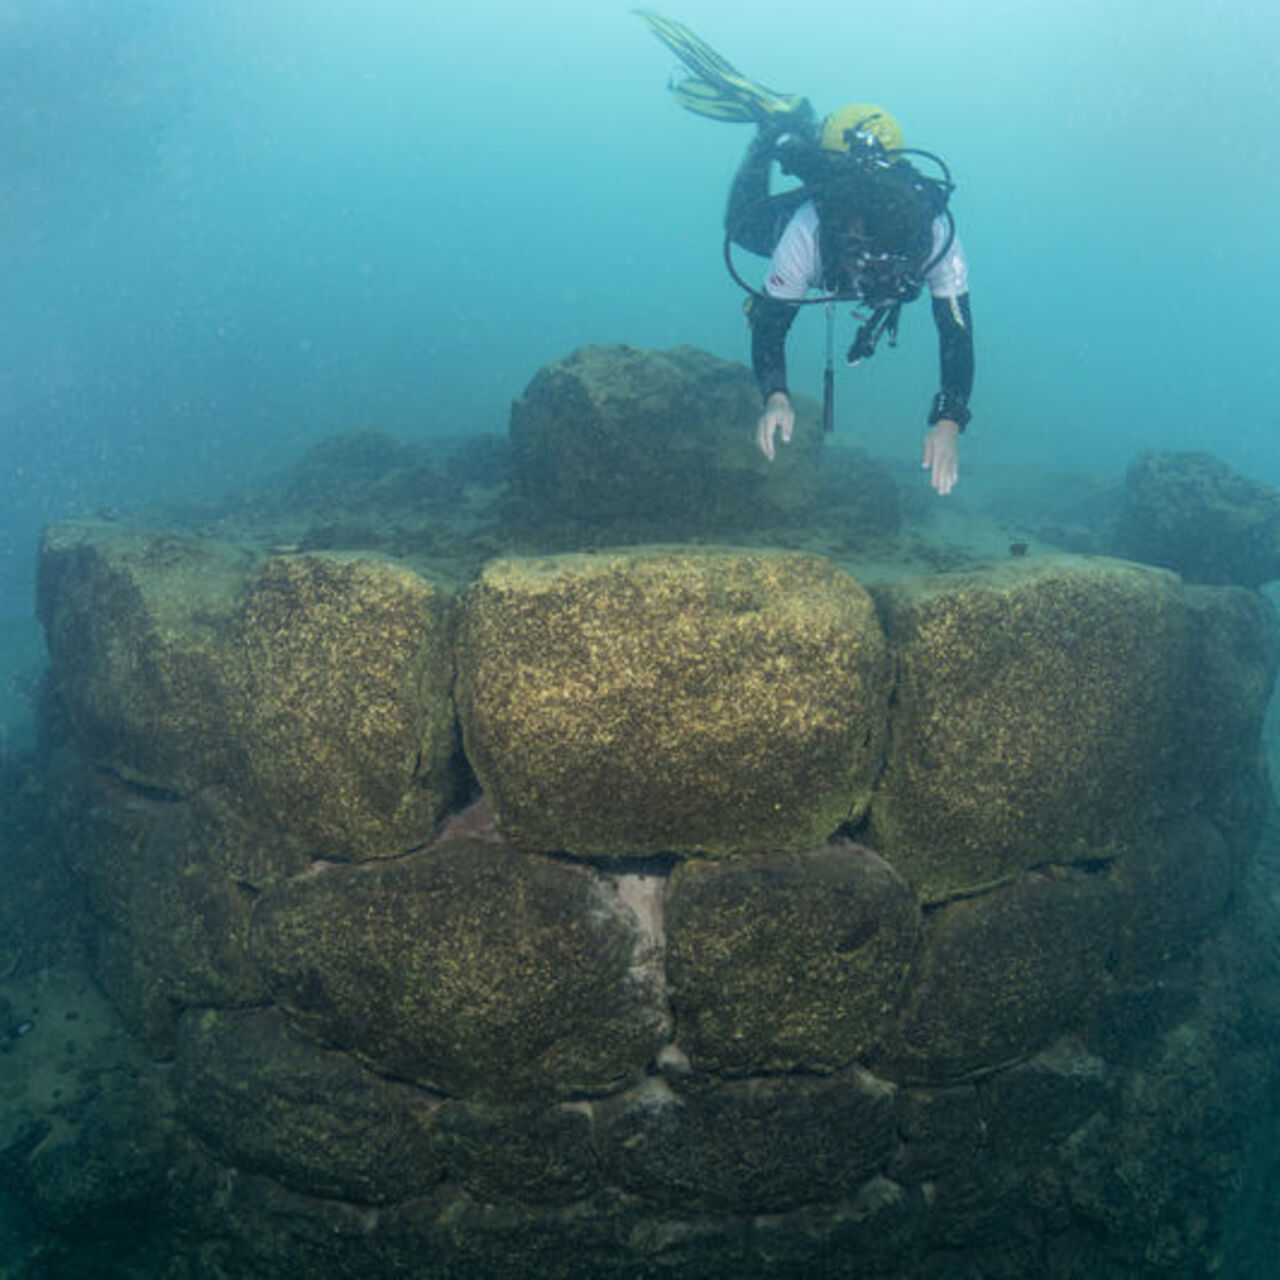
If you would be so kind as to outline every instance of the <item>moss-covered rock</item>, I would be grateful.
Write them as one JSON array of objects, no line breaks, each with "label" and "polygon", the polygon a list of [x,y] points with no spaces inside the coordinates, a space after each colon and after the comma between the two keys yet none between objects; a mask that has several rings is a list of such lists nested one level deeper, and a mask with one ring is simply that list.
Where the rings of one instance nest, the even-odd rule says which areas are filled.
[{"label": "moss-covered rock", "polygon": [[759,855],[728,862],[690,861],[676,868],[668,883],[665,911],[668,981],[677,1018],[679,1043],[697,1070],[744,1075],[801,1070],[831,1071],[847,1065],[880,1043],[890,1024],[915,954],[919,924],[915,899],[885,862],[869,851],[853,844],[839,844],[803,853]]},{"label": "moss-covered rock", "polygon": [[1156,827],[1140,845],[1130,849],[1108,869],[1108,879],[1118,893],[1119,927],[1112,970],[1119,982],[1153,981],[1168,973],[1170,963],[1196,946],[1222,915],[1242,878],[1245,860],[1242,850],[1231,843],[1214,824],[1195,813]]},{"label": "moss-covered rock", "polygon": [[292,837],[247,823],[223,792],[210,788],[182,801],[148,794],[101,771],[73,769],[63,777],[66,857],[93,915],[91,934],[98,978],[135,1034],[143,1038],[157,1057],[171,1053],[175,1011],[187,1005],[238,1006],[263,1000],[262,980],[247,956],[248,919],[259,889],[304,869],[310,861]]},{"label": "moss-covered rock", "polygon": [[570,1203],[588,1198],[599,1188],[601,1173],[589,1107],[576,1102],[557,1105],[498,1105],[451,1099],[442,1105],[438,1114],[435,1147],[448,1177],[483,1202],[498,1203],[514,1200],[529,1203]]},{"label": "moss-covered rock", "polygon": [[309,862],[292,836],[245,822],[221,791],[207,790],[183,801],[145,803],[146,833],[140,843],[120,842],[97,851],[99,857],[128,863],[111,871],[114,879],[129,884],[121,913],[110,918],[126,934],[137,972],[178,1008],[193,1005],[234,1006],[261,1002],[264,996],[261,978],[248,956],[249,918],[260,889],[304,870]]},{"label": "moss-covered rock", "polygon": [[1053,877],[1033,873],[981,896],[952,902],[931,913],[924,932],[920,956],[888,1048],[877,1066],[895,1079],[943,1082],[985,1072],[1033,1056],[1054,1040],[1077,1027],[1089,999],[1104,978],[1115,937],[1118,895],[1102,876],[1065,872]]},{"label": "moss-covered rock", "polygon": [[90,759],[125,778],[151,787],[184,794],[243,773],[243,759],[236,740],[235,670],[238,665],[231,620],[250,561],[249,555],[230,547],[96,520],[50,526],[42,537],[38,565],[37,602],[49,649],[54,688],[66,707],[77,741]]},{"label": "moss-covered rock", "polygon": [[1188,621],[1178,582],[1170,574],[1111,561],[1058,557],[1015,561],[980,572],[889,583],[876,591],[898,667],[888,764],[871,806],[871,842],[927,901],[991,884],[1036,864],[1112,856],[1174,802],[1187,702]]},{"label": "moss-covered rock", "polygon": [[1006,1169],[1008,1177],[1019,1177],[1019,1171],[1035,1165],[1042,1153],[1067,1140],[1109,1104],[1114,1076],[1106,1061],[1087,1049],[1080,1039],[1070,1036],[1057,1040],[1044,1051],[983,1083],[986,1139]]},{"label": "moss-covered rock", "polygon": [[369,1204],[396,1202],[426,1192],[440,1177],[440,1166],[432,1148],[436,1099],[361,1069],[350,1057],[299,1040],[276,1010],[219,1012],[192,1011],[182,1017],[174,1070],[179,1117],[221,1161],[244,1171],[268,1175],[288,1187],[307,1194]]},{"label": "moss-covered rock", "polygon": [[507,837],[522,847],[587,854],[643,854],[666,851],[730,854],[759,849],[812,847],[865,808],[879,763],[888,695],[886,649],[869,595],[830,561],[808,554],[648,549],[627,553],[493,561],[463,600],[459,629],[457,701],[467,753]]},{"label": "moss-covered rock", "polygon": [[131,896],[146,842],[157,818],[172,801],[142,793],[107,772],[90,768],[76,752],[62,752],[58,766],[55,809],[63,842],[63,857],[91,915],[118,928],[128,928],[131,917]]},{"label": "moss-covered rock", "polygon": [[611,1181],[648,1200],[687,1211],[712,1209],[768,1213],[853,1195],[861,1183],[886,1167],[897,1142],[893,1088],[861,1071],[843,1077],[770,1079],[735,1083],[712,1091],[679,1094],[657,1079],[611,1102],[602,1107],[600,1147]]},{"label": "moss-covered rock", "polygon": [[541,369],[513,407],[510,425],[513,494],[525,525],[623,541],[646,541],[747,530],[810,518],[818,496],[817,465],[824,437],[816,407],[802,398],[795,438],[771,465],[754,445],[754,425],[760,413],[760,396],[748,369],[687,346],[660,353],[614,345],[585,347]]},{"label": "moss-covered rock", "polygon": [[89,522],[52,528],[45,533],[40,562],[40,611],[50,646],[53,681],[78,741],[91,760],[130,782],[184,796],[213,785],[230,788],[243,810],[278,824],[317,851],[356,857],[398,852],[425,839],[456,791],[448,601],[423,578],[394,563],[370,557],[312,554],[252,561],[246,554],[197,540]]},{"label": "moss-covered rock", "polygon": [[235,821],[223,822],[204,805],[182,803],[166,807],[152,825],[133,872],[124,927],[141,969],[175,1005],[234,1005],[260,1002],[264,996],[261,978],[247,956],[248,921],[256,896],[243,881],[227,876],[217,865],[214,843]]},{"label": "moss-covered rock", "polygon": [[[904,501],[891,464],[876,458],[861,449],[847,445],[832,447],[829,440],[821,458],[820,475],[821,506],[809,537],[818,538],[839,548],[847,554],[891,540],[901,531]],[[817,545],[812,541],[806,541],[807,546]]]},{"label": "moss-covered rock", "polygon": [[1143,451],[1129,464],[1115,541],[1116,554],[1174,570],[1190,582],[1208,584],[1236,584],[1253,587],[1280,578],[1280,490],[1232,471],[1223,461],[1206,452]]},{"label": "moss-covered rock", "polygon": [[598,1093],[619,1087],[640,1073],[666,1034],[666,1014],[636,956],[643,943],[639,921],[606,882],[587,869],[460,837],[399,860],[332,868],[280,885],[263,896],[253,921],[254,950],[275,997],[299,1027],[326,1042],[350,1050],[381,1070],[450,1094],[497,1100]]},{"label": "moss-covered rock", "polygon": [[326,852],[366,854],[394,852],[421,842],[452,799],[457,785],[451,768],[454,740],[447,602],[421,576],[390,562],[362,557],[319,554],[273,558],[248,581],[236,618],[236,635],[245,661],[238,699],[242,712],[241,737],[249,775],[272,820]]},{"label": "moss-covered rock", "polygon": [[[968,1243],[967,1254],[976,1240],[1000,1239],[1011,1216],[1051,1214],[1057,1209],[1056,1178],[1060,1147],[1107,1105],[1113,1086],[1106,1063],[1088,1052],[1078,1040],[1065,1036],[1041,1053],[977,1084],[904,1089],[899,1096],[898,1123],[902,1144],[892,1167],[892,1177],[911,1185],[929,1186],[929,1231],[936,1243]],[[995,1274],[1018,1274],[1006,1262]]]},{"label": "moss-covered rock", "polygon": [[123,930],[102,922],[93,922],[88,941],[88,960],[95,980],[118,1013],[128,1032],[144,1045],[148,1055],[155,1061],[166,1061],[172,1058],[179,1010],[171,998],[171,992],[164,978],[147,969],[132,936]]},{"label": "moss-covered rock", "polygon": [[1189,640],[1188,666],[1183,691],[1180,744],[1183,755],[1178,771],[1179,787],[1185,805],[1208,808],[1232,826],[1270,803],[1260,773],[1262,724],[1273,692],[1280,646],[1280,629],[1273,604],[1259,592],[1233,587],[1192,587],[1184,590]]}]

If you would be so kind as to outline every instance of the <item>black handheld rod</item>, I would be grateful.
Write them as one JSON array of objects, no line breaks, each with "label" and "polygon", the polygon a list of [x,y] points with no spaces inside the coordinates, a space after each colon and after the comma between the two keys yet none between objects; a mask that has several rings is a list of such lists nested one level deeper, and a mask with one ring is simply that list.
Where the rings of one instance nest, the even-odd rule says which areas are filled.
[{"label": "black handheld rod", "polygon": [[828,302],[826,309],[826,339],[825,362],[823,378],[823,431],[828,434],[834,430],[834,363],[833,359],[834,337],[834,302]]}]

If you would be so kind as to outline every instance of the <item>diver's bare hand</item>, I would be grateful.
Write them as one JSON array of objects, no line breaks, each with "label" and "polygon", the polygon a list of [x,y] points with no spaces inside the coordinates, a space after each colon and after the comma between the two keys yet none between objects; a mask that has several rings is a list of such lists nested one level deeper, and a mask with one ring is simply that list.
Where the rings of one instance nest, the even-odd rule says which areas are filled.
[{"label": "diver's bare hand", "polygon": [[773,392],[766,401],[764,409],[758,421],[756,435],[757,445],[766,459],[773,461],[775,456],[775,433],[781,432],[781,439],[784,444],[791,442],[795,421],[795,413],[788,396],[783,392]]},{"label": "diver's bare hand", "polygon": [[922,468],[931,471],[930,481],[933,489],[941,496],[948,496],[958,481],[958,443],[959,427],[953,420],[941,419],[928,432],[924,441]]}]

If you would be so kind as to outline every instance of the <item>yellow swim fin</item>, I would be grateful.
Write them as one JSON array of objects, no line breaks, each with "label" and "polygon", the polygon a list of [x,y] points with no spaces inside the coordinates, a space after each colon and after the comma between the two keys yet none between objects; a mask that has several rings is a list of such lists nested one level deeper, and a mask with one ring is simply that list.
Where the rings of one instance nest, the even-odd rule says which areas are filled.
[{"label": "yellow swim fin", "polygon": [[678,103],[686,109],[709,118],[733,122],[761,123],[804,110],[809,105],[803,96],[777,93],[747,78],[684,25],[648,10],[636,9],[635,13],[643,19],[652,31],[681,61],[691,74],[671,81],[668,87]]}]

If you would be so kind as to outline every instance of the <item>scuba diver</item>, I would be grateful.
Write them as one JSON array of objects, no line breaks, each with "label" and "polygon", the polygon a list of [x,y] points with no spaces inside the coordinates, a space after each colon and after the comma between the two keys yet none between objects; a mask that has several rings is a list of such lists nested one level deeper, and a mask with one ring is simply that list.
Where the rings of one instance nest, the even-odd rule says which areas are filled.
[{"label": "scuba diver", "polygon": [[[940,497],[950,493],[958,479],[958,438],[969,422],[974,363],[967,263],[947,204],[953,186],[946,164],[934,154],[905,146],[900,125],[888,111],[872,103],[851,103],[818,122],[807,98],[780,94],[746,78],[683,25],[646,10],[635,10],[690,71],[668,87],[681,106],[712,119],[755,124],[758,129],[734,178],[726,210],[724,254],[731,277],[746,291],[753,370],[765,404],[756,427],[756,443],[767,460],[775,458],[775,438],[790,442],[796,422],[787,382],[785,342],[800,305],[825,304],[827,311],[827,356],[824,374],[824,429],[831,430],[833,418],[833,313],[835,302],[853,301],[860,326],[846,359],[852,366],[871,356],[882,336],[895,346],[901,307],[928,288],[939,339],[941,378],[928,413],[921,465]],[[761,290],[741,278],[734,261],[733,246],[771,259]],[[774,195],[769,190],[773,163],[800,184]],[[924,174],[909,157],[928,161],[938,174]]]}]

